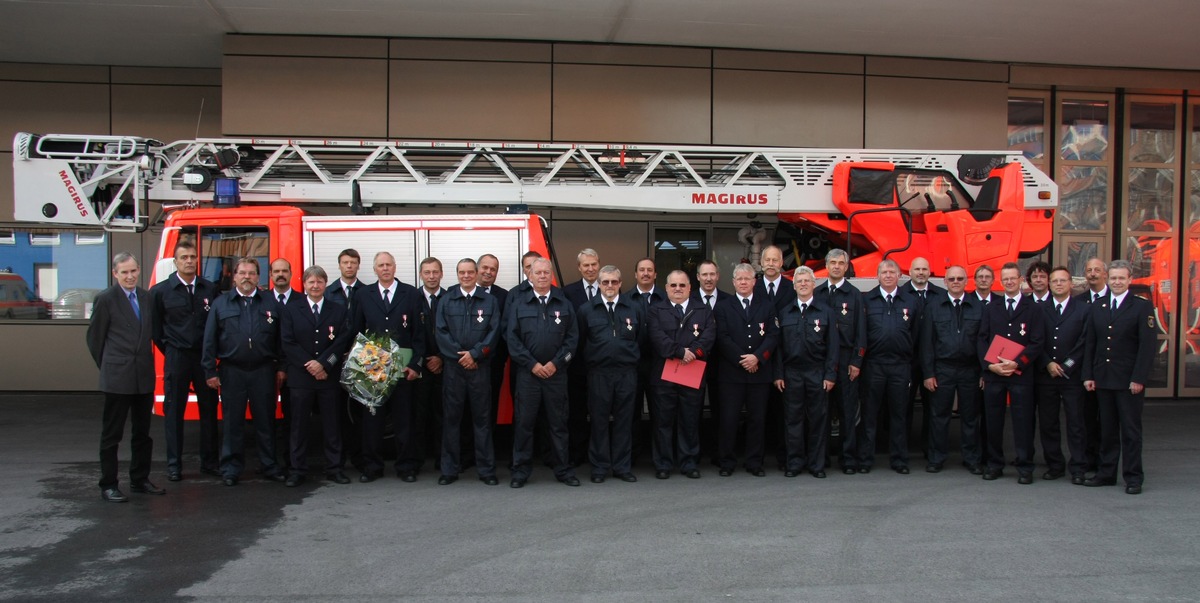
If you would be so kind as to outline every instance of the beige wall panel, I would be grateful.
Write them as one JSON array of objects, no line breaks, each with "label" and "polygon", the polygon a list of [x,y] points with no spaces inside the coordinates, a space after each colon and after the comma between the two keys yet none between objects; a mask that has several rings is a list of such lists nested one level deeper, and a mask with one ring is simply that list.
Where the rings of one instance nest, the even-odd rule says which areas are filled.
[{"label": "beige wall panel", "polygon": [[1010,78],[1012,85],[1054,86],[1084,89],[1111,90],[1117,88],[1172,91],[1187,90],[1200,90],[1200,72],[1157,70],[1112,69],[1077,67],[1065,67],[1026,65],[1012,65]]},{"label": "beige wall panel", "polygon": [[113,85],[112,90],[112,128],[114,133],[153,138],[164,142],[201,137],[221,137],[221,89],[216,87],[134,85]]},{"label": "beige wall panel", "polygon": [[585,247],[598,251],[601,265],[611,264],[622,270],[622,291],[634,286],[633,274],[636,262],[647,255],[649,243],[649,225],[644,221],[633,222],[586,220],[552,220],[553,241],[565,283],[576,282],[580,277],[577,266],[576,254]]},{"label": "beige wall panel", "polygon": [[1008,86],[1000,83],[970,82],[902,78],[866,77],[865,147],[870,148],[991,150],[1006,148]]},{"label": "beige wall panel", "polygon": [[535,63],[498,63],[394,60],[391,64],[388,137],[398,138],[550,140],[551,65]]},{"label": "beige wall panel", "polygon": [[559,63],[577,63],[662,66],[695,67],[709,67],[711,63],[711,51],[707,49],[678,47],[560,43],[554,45],[554,62]]},{"label": "beige wall panel", "polygon": [[713,143],[725,145],[794,146],[857,148],[863,143],[863,80],[862,76],[719,70],[714,72],[713,101]]},{"label": "beige wall panel", "polygon": [[409,39],[391,39],[389,45],[389,54],[390,58],[486,61],[547,62],[552,60],[553,45],[549,43],[457,40]]},{"label": "beige wall panel", "polygon": [[109,134],[109,86],[100,84],[79,84],[0,81],[0,151],[11,151],[14,133],[22,131],[44,134],[50,133],[71,134]]},{"label": "beige wall panel", "polygon": [[710,70],[657,67],[631,67],[576,65],[554,65],[554,139],[562,141],[649,142],[706,144],[710,141],[711,87]]},{"label": "beige wall panel", "polygon": [[871,75],[879,75],[944,79],[978,80],[1000,82],[1006,82],[1008,78],[1008,64],[965,61],[918,59],[873,56],[866,59],[866,74]]},{"label": "beige wall panel", "polygon": [[283,56],[380,58],[387,58],[388,42],[386,38],[299,36],[225,35],[223,42],[223,55],[260,55]]},{"label": "beige wall panel", "polygon": [[223,132],[228,135],[251,135],[358,137],[386,137],[387,61],[381,60],[226,56],[224,60],[222,92]]},{"label": "beige wall panel", "polygon": [[[56,324],[51,321],[34,324],[0,324],[0,340],[8,342],[21,342],[21,345],[0,345],[0,366],[6,367],[0,373],[0,391],[96,391],[98,386],[98,371],[86,347],[87,323],[69,324]],[[53,359],[53,366],[48,365],[47,359]]]},{"label": "beige wall panel", "polygon": [[106,83],[109,79],[109,67],[102,66],[53,65],[33,63],[0,63],[0,80],[52,81],[61,82],[94,83]]},{"label": "beige wall panel", "polygon": [[117,84],[153,84],[207,86],[219,87],[221,83],[221,69],[152,68],[132,67],[112,67],[112,83]]},{"label": "beige wall panel", "polygon": [[857,55],[846,55],[758,51],[715,49],[713,56],[714,67],[718,69],[737,69],[852,74],[863,74],[865,57]]}]

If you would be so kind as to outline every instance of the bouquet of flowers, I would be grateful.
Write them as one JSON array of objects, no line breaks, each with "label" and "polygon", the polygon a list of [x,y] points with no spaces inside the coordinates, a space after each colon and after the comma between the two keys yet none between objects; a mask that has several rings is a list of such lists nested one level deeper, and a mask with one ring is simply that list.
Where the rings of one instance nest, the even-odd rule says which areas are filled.
[{"label": "bouquet of flowers", "polygon": [[405,367],[411,359],[412,350],[408,348],[401,348],[387,335],[359,333],[356,337],[355,342],[342,369],[340,383],[349,393],[351,397],[364,405],[372,415],[387,400],[396,384],[403,376]]}]

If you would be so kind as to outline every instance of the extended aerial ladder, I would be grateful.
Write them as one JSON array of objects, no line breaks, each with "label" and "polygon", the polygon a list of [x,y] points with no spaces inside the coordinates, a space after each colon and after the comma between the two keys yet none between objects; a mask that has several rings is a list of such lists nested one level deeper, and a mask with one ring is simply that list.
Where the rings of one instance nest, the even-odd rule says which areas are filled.
[{"label": "extended aerial ladder", "polygon": [[641,212],[775,214],[783,221],[866,255],[925,251],[954,241],[933,244],[932,238],[967,237],[960,226],[979,232],[1003,230],[1004,253],[1039,253],[1049,243],[1058,187],[1019,153],[1004,151],[933,151],[727,147],[711,146],[279,139],[203,139],[166,143],[139,137],[17,133],[14,142],[15,219],[60,225],[97,226],[113,231],[139,231],[149,226],[152,200],[168,210],[211,204],[284,204],[302,207],[337,204],[362,214],[384,205],[568,208]]}]

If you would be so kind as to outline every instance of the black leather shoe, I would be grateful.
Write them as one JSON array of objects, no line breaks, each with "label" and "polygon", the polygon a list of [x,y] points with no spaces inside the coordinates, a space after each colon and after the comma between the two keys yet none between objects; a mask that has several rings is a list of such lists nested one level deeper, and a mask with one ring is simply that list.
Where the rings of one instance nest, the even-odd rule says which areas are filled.
[{"label": "black leather shoe", "polygon": [[1084,480],[1083,485],[1089,487],[1114,486],[1116,482],[1115,478],[1111,479],[1104,479],[1096,477]]},{"label": "black leather shoe", "polygon": [[286,479],[285,484],[286,487],[296,487],[304,483],[305,479],[303,475],[298,474],[289,475]]},{"label": "black leather shoe", "polygon": [[498,478],[494,475],[489,476],[480,476],[480,481],[489,486],[495,486],[499,484]]},{"label": "black leather shoe", "polygon": [[853,475],[857,473],[857,470],[853,467],[843,467],[842,472],[846,475]]},{"label": "black leather shoe", "polygon": [[939,473],[943,468],[943,464],[931,463],[926,465],[925,470],[928,473]]},{"label": "black leather shoe", "polygon": [[979,465],[969,463],[963,460],[962,466],[966,468],[972,475],[983,475],[984,469]]},{"label": "black leather shoe", "polygon": [[692,479],[699,479],[701,476],[700,472],[696,469],[692,469],[687,471],[683,471],[682,474],[686,477]]},{"label": "black leather shoe", "polygon": [[811,474],[814,478],[823,479],[827,477],[826,472],[823,470],[818,470],[814,472],[811,472]]},{"label": "black leather shoe", "polygon": [[793,478],[800,475],[801,471],[797,470],[789,470],[784,471],[784,476],[789,478]]},{"label": "black leather shoe", "polygon": [[158,487],[148,480],[145,480],[140,483],[130,485],[130,491],[138,493],[156,495],[165,495],[166,490]]},{"label": "black leather shoe", "polygon": [[1065,472],[1060,469],[1052,469],[1045,472],[1042,476],[1042,480],[1054,480],[1064,476]]},{"label": "black leather shoe", "polygon": [[1074,485],[1084,485],[1085,479],[1084,474],[1076,474],[1071,476],[1071,483]]},{"label": "black leather shoe", "polygon": [[417,481],[417,475],[415,471],[403,471],[398,474],[398,477],[403,481],[407,483],[412,483]]},{"label": "black leather shoe", "polygon": [[370,483],[381,477],[381,474],[373,472],[365,472],[360,475],[359,479],[360,483]]},{"label": "black leather shoe", "polygon": [[510,488],[518,489],[524,487],[526,483],[526,479],[517,478],[513,478],[510,482]]},{"label": "black leather shoe", "polygon": [[727,477],[732,475],[734,470],[726,468],[721,468],[719,471],[719,475],[723,477]]},{"label": "black leather shoe", "polygon": [[1142,493],[1142,485],[1128,485],[1125,489],[1126,494],[1134,495],[1138,495]]},{"label": "black leather shoe", "polygon": [[907,475],[911,472],[907,466],[897,466],[892,469],[897,473],[903,475]]},{"label": "black leather shoe", "polygon": [[230,487],[238,485],[238,477],[224,477],[223,480],[224,485]]},{"label": "black leather shoe", "polygon": [[604,483],[606,479],[604,475],[592,475],[591,478],[591,482],[595,484],[599,484]]},{"label": "black leather shoe", "polygon": [[870,473],[872,468],[869,466],[861,466],[857,468],[857,472],[860,474],[868,474]]},{"label": "black leather shoe", "polygon": [[219,469],[211,468],[201,468],[200,471],[202,474],[211,476],[220,477],[221,475]]},{"label": "black leather shoe", "polygon": [[1018,484],[1025,485],[1030,485],[1033,481],[1032,474],[1027,473],[1019,474],[1018,480]]},{"label": "black leather shoe", "polygon": [[101,496],[104,501],[118,503],[128,502],[128,497],[117,488],[115,487],[102,490]]},{"label": "black leather shoe", "polygon": [[998,479],[1003,476],[1003,471],[999,469],[994,470],[990,469],[986,469],[982,474],[982,478],[985,480],[992,481]]},{"label": "black leather shoe", "polygon": [[458,480],[458,475],[443,475],[439,477],[438,482],[439,485],[448,485],[453,483]]},{"label": "black leather shoe", "polygon": [[630,473],[624,473],[615,475],[616,478],[624,482],[632,483],[637,482],[637,478],[634,474]]},{"label": "black leather shoe", "polygon": [[340,471],[335,471],[337,472],[330,473],[326,476],[328,480],[343,485],[351,483],[351,479],[346,476],[344,472]]},{"label": "black leather shoe", "polygon": [[580,480],[575,476],[571,476],[560,480],[560,482],[568,486],[572,487],[576,487],[580,486]]},{"label": "black leather shoe", "polygon": [[167,477],[168,481],[174,482],[178,482],[182,480],[182,476],[180,472],[176,471],[168,472]]},{"label": "black leather shoe", "polygon": [[284,474],[280,473],[274,473],[272,474],[264,474],[263,477],[269,481],[278,482],[285,482],[287,478]]},{"label": "black leather shoe", "polygon": [[747,468],[747,472],[756,477],[765,477],[766,474],[764,468],[758,467],[760,468]]},{"label": "black leather shoe", "polygon": [[670,471],[660,470],[655,472],[655,478],[662,480],[669,479],[670,475]]}]

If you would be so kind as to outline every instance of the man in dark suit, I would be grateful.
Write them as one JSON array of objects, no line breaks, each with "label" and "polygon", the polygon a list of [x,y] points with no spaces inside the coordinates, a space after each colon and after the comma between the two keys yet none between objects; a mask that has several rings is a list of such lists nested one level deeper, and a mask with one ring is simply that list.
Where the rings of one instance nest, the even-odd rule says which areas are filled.
[{"label": "man in dark suit", "polygon": [[[278,258],[270,264],[270,277],[272,284],[271,294],[283,308],[293,304],[304,304],[304,294],[291,288],[292,270],[289,260],[282,258]],[[282,419],[276,422],[278,449],[280,453],[280,463],[284,472],[289,472],[291,459],[290,455],[291,445],[290,440],[292,417],[292,410],[290,386],[286,379],[279,387],[280,407],[282,414]],[[307,424],[308,416],[296,419],[303,424]]]},{"label": "man in dark suit", "polygon": [[[986,307],[1000,295],[993,295],[991,291],[994,281],[994,270],[989,266],[985,264],[978,266],[974,274],[975,288],[971,294],[983,307],[983,311],[986,312]],[[987,417],[984,411],[984,390],[981,388],[976,391],[976,402],[979,409],[979,425],[980,447],[981,451],[986,451],[987,441]],[[978,471],[972,470],[973,474],[983,475],[983,466]]]},{"label": "man in dark suit", "polygon": [[127,415],[131,421],[131,436],[130,489],[135,493],[166,494],[148,479],[153,447],[149,432],[155,382],[152,334],[154,318],[151,297],[148,291],[139,287],[140,265],[132,254],[122,252],[113,257],[112,272],[116,284],[98,295],[94,302],[92,318],[87,331],[88,348],[99,370],[99,388],[105,395],[100,451],[101,477],[99,484],[102,499],[109,502],[127,502],[127,496],[119,490],[118,467],[118,451]]},{"label": "man in dark suit", "polygon": [[294,487],[304,482],[307,471],[308,429],[307,419],[316,405],[321,418],[327,480],[346,485],[351,481],[344,473],[341,439],[339,381],[341,365],[353,341],[345,306],[335,303],[325,303],[327,275],[320,266],[312,266],[304,271],[302,279],[306,293],[305,297],[295,296],[299,301],[287,304],[284,309],[281,336],[291,393],[290,469],[285,486]]},{"label": "man in dark suit", "polygon": [[[1083,369],[1086,325],[1091,305],[1071,297],[1072,278],[1068,269],[1060,266],[1049,271],[1048,283],[1051,297],[1040,305],[1046,314],[1047,338],[1043,353],[1038,362],[1035,395],[1037,405],[1043,456],[1049,468],[1042,478],[1049,480],[1060,478],[1069,468],[1072,484],[1080,485],[1084,482],[1087,463],[1085,426],[1083,420],[1084,389],[1081,375]],[[1061,444],[1060,412],[1065,413],[1068,450],[1070,454],[1070,465],[1064,460]]]},{"label": "man in dark suit", "polygon": [[279,467],[276,457],[274,428],[278,388],[286,377],[279,335],[283,306],[267,293],[258,290],[259,264],[255,258],[244,257],[237,260],[234,273],[234,290],[220,296],[213,305],[206,324],[202,361],[208,385],[220,390],[223,425],[221,470],[225,485],[236,486],[245,466],[243,437],[246,410],[248,405],[252,416],[262,475],[273,481],[284,481],[286,477]]},{"label": "man in dark suit", "polygon": [[448,485],[457,480],[461,467],[462,420],[465,416],[471,424],[475,462],[479,479],[488,485],[497,485],[493,439],[495,420],[491,414],[490,365],[500,333],[502,319],[497,301],[477,286],[477,263],[473,258],[463,258],[455,265],[459,286],[447,292],[445,298],[439,301],[436,316],[436,338],[444,372],[443,389],[443,420],[442,449],[439,484]]},{"label": "man in dark suit", "polygon": [[[421,323],[424,331],[426,356],[421,371],[421,378],[413,382],[414,420],[409,444],[403,456],[415,463],[419,470],[426,458],[433,457],[435,468],[440,469],[441,463],[443,418],[443,405],[442,396],[444,367],[436,344],[436,313],[438,304],[447,291],[440,286],[443,276],[442,263],[437,258],[427,257],[419,264],[419,275],[423,286],[418,290],[421,298]],[[400,476],[407,481],[415,481],[415,473]]]},{"label": "man in dark suit", "polygon": [[1101,439],[1099,468],[1094,476],[1084,482],[1085,487],[1115,485],[1118,460],[1121,461],[1126,494],[1141,494],[1144,478],[1142,463],[1142,414],[1145,390],[1156,349],[1158,331],[1151,302],[1128,293],[1132,278],[1132,267],[1128,261],[1116,260],[1108,266],[1108,285],[1112,296],[1092,306],[1086,338],[1083,376],[1085,389],[1097,392],[1100,413]]},{"label": "man in dark suit", "polygon": [[737,465],[735,449],[739,420],[744,406],[746,411],[745,430],[745,469],[757,478],[766,475],[763,467],[765,424],[769,391],[773,381],[772,360],[778,340],[779,327],[773,299],[764,293],[756,293],[753,267],[743,263],[733,269],[734,295],[718,306],[715,312],[717,338],[716,349],[717,376],[720,390],[720,416],[718,424],[719,475],[730,476]]},{"label": "man in dark suit", "polygon": [[615,478],[628,482],[638,481],[631,471],[632,428],[638,368],[646,331],[645,314],[640,303],[620,294],[621,272],[614,266],[608,265],[600,269],[598,276],[601,294],[583,306],[580,312],[580,336],[589,359],[592,378],[588,382],[589,391],[588,406],[592,418],[589,445],[589,459],[592,465],[591,482],[603,484],[610,470]]},{"label": "man in dark suit", "polygon": [[[1004,296],[985,308],[978,339],[978,353],[983,372],[987,441],[985,456],[987,466],[982,479],[995,480],[1002,476],[1005,464],[1003,438],[1006,409],[1010,410],[1019,484],[1027,485],[1032,483],[1035,419],[1036,412],[1033,387],[1038,358],[1042,352],[1045,334],[1045,315],[1042,308],[1021,294],[1021,273],[1018,264],[1010,262],[1003,266],[1000,273]],[[987,353],[999,335],[1023,348],[1011,353],[1013,359],[1003,356],[989,357]]]},{"label": "man in dark suit", "polygon": [[[1096,391],[1085,391],[1083,413],[1083,419],[1085,428],[1087,473],[1098,470],[1100,454],[1100,439],[1101,435],[1098,395]],[[1092,257],[1085,262],[1085,277],[1087,285],[1087,289],[1075,298],[1087,304],[1092,305],[1110,297],[1108,282],[1108,265],[1098,257]]]},{"label": "man in dark suit", "polygon": [[[928,460],[927,442],[929,437],[931,392],[923,386],[926,376],[922,370],[920,356],[920,342],[918,337],[917,348],[914,352],[913,372],[908,397],[907,423],[911,429],[918,394],[922,402],[922,417],[921,428],[918,440],[920,447]],[[909,271],[910,280],[900,287],[905,291],[920,299],[922,306],[936,296],[946,294],[945,289],[929,282],[932,272],[928,260],[922,257],[916,257],[911,261]],[[921,327],[923,313],[918,318],[918,333]]]},{"label": "man in dark suit", "polygon": [[[506,306],[508,290],[495,284],[499,269],[499,262],[497,256],[490,254],[483,254],[477,259],[479,288],[496,299],[501,317],[503,318]],[[507,345],[502,335],[497,341],[495,353],[490,364],[492,409],[491,416],[494,423],[498,419],[500,397],[509,357]],[[496,451],[509,449],[511,434],[506,429],[503,433],[498,430],[494,434]],[[464,445],[463,450],[467,451],[469,447]]]},{"label": "man in dark suit", "polygon": [[415,481],[418,467],[403,455],[412,433],[413,410],[412,401],[412,382],[419,377],[426,353],[425,336],[420,323],[421,302],[420,295],[415,288],[396,279],[394,255],[382,250],[374,255],[373,265],[378,281],[375,285],[359,291],[354,295],[351,314],[353,332],[387,335],[401,348],[412,349],[412,357],[404,369],[404,376],[396,385],[386,402],[373,413],[364,412],[362,416],[363,472],[358,480],[367,484],[383,476],[383,436],[388,417],[391,418],[397,455],[396,470],[398,477],[407,482]]},{"label": "man in dark suit", "polygon": [[786,444],[787,456],[785,477],[796,477],[806,468],[815,478],[825,478],[828,393],[834,386],[837,372],[838,342],[834,326],[834,313],[814,297],[815,275],[808,266],[801,266],[794,271],[793,280],[797,300],[781,309],[779,316],[779,349],[774,360],[774,387],[783,394],[786,420]]},{"label": "man in dark suit", "polygon": [[198,251],[192,240],[184,240],[176,245],[174,252],[175,274],[150,289],[154,307],[154,341],[164,356],[163,375],[164,402],[163,409],[167,458],[167,475],[169,482],[182,480],[182,454],[185,414],[190,387],[196,394],[200,428],[200,472],[211,475],[219,475],[219,452],[217,418],[218,393],[207,386],[201,364],[203,336],[208,313],[219,294],[214,284],[198,276]]},{"label": "man in dark suit", "polygon": [[[367,285],[357,278],[361,262],[361,256],[358,251],[352,248],[347,248],[340,252],[338,259],[340,278],[327,286],[325,298],[335,303],[343,303],[352,318],[353,312],[352,301],[353,295]],[[342,433],[343,455],[358,470],[362,471],[361,423],[362,405],[350,400],[348,392],[342,391],[340,395],[343,409]]]},{"label": "man in dark suit", "polygon": [[[755,284],[754,293],[757,298],[771,301],[777,313],[795,300],[795,292],[791,281],[782,275],[783,261],[783,252],[778,246],[770,245],[763,249],[760,259],[762,270],[762,278]],[[768,387],[768,395],[764,421],[768,427],[764,437],[764,447],[772,452],[776,458],[779,470],[786,471],[786,424],[783,403],[783,397],[780,391],[772,387]]]},{"label": "man in dark suit", "polygon": [[[711,456],[713,463],[719,465],[717,447],[717,425],[719,421],[719,397],[716,393],[716,364],[710,363],[706,365],[704,380],[704,388],[709,404],[709,421],[701,421],[701,447],[704,454]],[[707,306],[711,311],[715,311],[717,303],[729,297],[730,294],[718,288],[720,273],[716,263],[710,260],[704,260],[697,265],[696,278],[699,286],[692,292],[692,301]]]},{"label": "man in dark suit", "polygon": [[826,254],[825,260],[829,278],[816,291],[817,299],[833,312],[836,327],[835,348],[838,370],[834,387],[829,398],[831,422],[836,419],[841,440],[841,464],[843,473],[849,475],[856,474],[858,465],[857,438],[856,434],[861,418],[860,376],[867,344],[865,305],[860,290],[845,279],[849,265],[849,256],[843,249],[833,249]]},{"label": "man in dark suit", "polygon": [[[653,383],[656,377],[648,363],[639,363],[637,373],[638,378],[633,419],[633,462],[636,462],[642,451],[651,446],[653,438],[649,435],[649,429],[653,429],[655,406],[653,399],[655,394]],[[623,296],[640,304],[644,315],[649,319],[650,307],[666,301],[666,294],[656,287],[657,272],[654,260],[648,257],[639,260],[635,265],[635,286],[625,292]],[[655,351],[648,336],[642,344],[642,358],[654,358]],[[648,430],[642,417],[644,407],[649,409],[651,426]]]},{"label": "man in dark suit", "polygon": [[713,314],[704,304],[689,304],[690,284],[687,274],[679,269],[667,275],[668,301],[650,306],[647,321],[647,338],[653,351],[653,361],[640,363],[649,366],[654,394],[651,398],[652,455],[657,479],[667,479],[675,465],[688,478],[699,478],[699,424],[703,398],[702,386],[696,389],[663,380],[661,376],[668,360],[678,360],[681,364],[710,359],[716,335]]},{"label": "man in dark suit", "polygon": [[[590,432],[588,421],[588,373],[590,367],[581,337],[575,359],[569,366],[568,383],[569,413],[569,445],[570,463],[574,466],[578,466],[585,462],[588,456]],[[578,269],[582,278],[563,287],[563,293],[578,311],[601,292],[598,280],[600,266],[598,254],[594,249],[587,248],[580,251],[577,255]]]},{"label": "man in dark suit", "polygon": [[925,388],[929,393],[927,400],[931,418],[928,433],[926,472],[935,473],[942,471],[948,452],[949,429],[952,410],[956,396],[959,404],[962,464],[974,474],[982,473],[980,466],[982,460],[978,433],[980,408],[976,400],[980,379],[977,342],[983,307],[977,297],[965,294],[966,272],[962,266],[951,266],[946,270],[945,281],[949,292],[930,296],[925,303],[918,346]]},{"label": "man in dark suit", "polygon": [[911,367],[918,334],[917,325],[922,306],[919,298],[901,289],[898,285],[900,271],[897,263],[889,258],[879,262],[877,270],[878,286],[864,295],[868,339],[864,364],[864,377],[867,388],[857,444],[859,449],[858,473],[868,473],[874,464],[876,424],[881,408],[887,408],[890,422],[889,443],[891,469],[902,475],[909,475],[908,458],[907,396],[912,375]]}]

